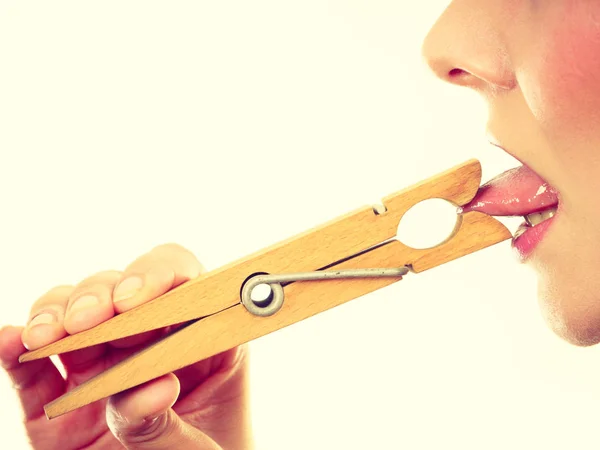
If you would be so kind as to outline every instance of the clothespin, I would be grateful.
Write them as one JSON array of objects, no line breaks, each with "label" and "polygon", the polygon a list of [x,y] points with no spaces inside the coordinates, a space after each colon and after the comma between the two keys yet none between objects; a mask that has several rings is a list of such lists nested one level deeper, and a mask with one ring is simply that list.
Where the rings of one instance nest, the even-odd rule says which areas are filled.
[{"label": "clothespin", "polygon": [[[451,235],[439,245],[429,249],[413,249],[395,239],[400,219],[413,205],[431,198],[442,198],[458,207],[468,203],[475,195],[481,183],[481,165],[476,159],[464,163],[384,198],[380,207],[364,207],[187,282],[151,301],[119,315],[89,330],[69,336],[45,347],[23,354],[19,361],[24,362],[80,349],[149,331],[183,323],[187,324],[44,406],[47,417],[53,418],[197,362],[295,323],[396,282],[409,272],[419,273],[509,239],[512,235],[504,225],[491,216],[475,211],[457,215],[456,225]],[[270,297],[261,301],[253,299],[253,290],[262,283],[271,287]]]}]

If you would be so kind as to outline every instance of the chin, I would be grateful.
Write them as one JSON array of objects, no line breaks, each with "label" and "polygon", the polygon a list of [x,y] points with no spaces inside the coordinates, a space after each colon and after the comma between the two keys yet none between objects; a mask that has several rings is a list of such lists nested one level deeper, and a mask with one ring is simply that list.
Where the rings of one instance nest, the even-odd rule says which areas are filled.
[{"label": "chin", "polygon": [[538,298],[542,314],[549,327],[561,338],[571,344],[582,347],[591,346],[600,343],[600,292],[588,284],[577,285],[577,280],[564,277],[553,277],[543,273],[538,280]]},{"label": "chin", "polygon": [[596,244],[600,239],[600,234],[593,225],[599,221],[589,213],[589,220],[573,220],[569,214],[563,214],[552,226],[527,263],[537,273],[537,296],[541,312],[548,326],[554,333],[567,342],[576,346],[585,347],[600,343],[600,278],[597,271],[600,266],[600,253]]}]

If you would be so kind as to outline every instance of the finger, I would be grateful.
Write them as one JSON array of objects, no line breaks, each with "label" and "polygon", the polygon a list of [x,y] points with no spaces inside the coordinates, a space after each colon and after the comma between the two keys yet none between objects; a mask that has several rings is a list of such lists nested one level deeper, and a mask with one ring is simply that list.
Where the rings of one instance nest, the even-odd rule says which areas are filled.
[{"label": "finger", "polygon": [[22,340],[25,347],[29,350],[33,350],[39,348],[63,338],[67,334],[64,328],[64,319],[65,311],[69,296],[73,290],[73,286],[66,285],[55,287],[42,296],[32,305],[27,327],[23,330]]},{"label": "finger", "polygon": [[[178,370],[174,372],[180,381],[181,389],[180,400],[201,386],[204,388],[204,383],[218,374],[222,374],[218,382],[223,383],[238,372],[245,370],[248,364],[247,352],[248,353],[247,345],[242,345],[237,347],[215,355],[209,359],[203,360]],[[216,393],[211,390],[210,395],[212,396]],[[198,396],[194,398],[198,401]],[[183,411],[178,409],[179,412]]]},{"label": "finger", "polygon": [[[121,273],[117,271],[103,271],[88,277],[72,288],[67,298],[65,309],[65,317],[63,323],[63,327],[68,334],[74,334],[93,327],[115,315],[112,302],[112,291]],[[76,385],[80,384],[90,378],[98,372],[98,363],[106,352],[106,344],[99,345],[60,355],[60,359],[63,364],[68,375],[69,383]]]},{"label": "finger", "polygon": [[[113,304],[112,294],[116,285],[121,278],[122,272],[113,270],[100,272],[85,279],[76,286],[69,297],[64,323],[65,330],[70,334],[74,334],[92,328],[109,319],[115,315]],[[104,368],[97,364],[106,354],[107,347],[104,343],[95,346],[67,353],[60,356],[71,381],[76,385],[80,384],[98,373]],[[129,338],[117,341],[114,346],[121,347],[131,347],[151,339],[157,333],[149,332]]]},{"label": "finger", "polygon": [[5,327],[0,332],[0,363],[8,374],[16,390],[25,415],[26,420],[32,420],[44,415],[43,405],[55,399],[64,393],[66,384],[60,373],[49,358],[42,359],[21,364],[18,360],[19,356],[26,351],[21,340],[22,328],[12,327]]},{"label": "finger", "polygon": [[130,342],[126,342],[129,338],[121,339],[121,344],[115,346],[113,342],[109,342],[110,346],[106,344],[101,344],[89,347],[62,354],[59,357],[65,368],[68,376],[69,385],[77,386],[83,383],[109,368],[117,364],[146,347],[147,343],[135,345],[134,340],[142,336],[149,338],[149,333],[144,333],[140,335],[133,336]]},{"label": "finger", "polygon": [[121,313],[153,299],[167,292],[171,289],[187,281],[200,275],[204,270],[201,264],[190,251],[177,244],[165,244],[157,247],[137,259],[127,267],[123,274],[120,282],[113,292],[114,307],[116,312]]},{"label": "finger", "polygon": [[[74,334],[91,328],[113,317],[114,313],[112,293],[122,274],[118,271],[103,271],[89,277],[80,282],[73,290],[69,298],[64,324],[68,334]],[[106,369],[106,364],[113,365],[130,354],[130,352],[120,353],[111,352],[107,353],[108,347],[105,343],[59,355],[61,360],[67,372],[69,382],[75,385],[79,385]],[[151,338],[149,332],[138,336],[134,336],[127,346],[133,346],[138,341]]]},{"label": "finger", "polygon": [[171,409],[179,394],[179,383],[174,374],[170,374],[110,398],[107,405],[106,415],[107,423],[112,433],[127,449],[134,450],[192,449],[213,450],[221,449],[210,437],[186,423]]},{"label": "finger", "polygon": [[88,329],[98,325],[114,316],[114,311],[112,297],[112,293],[121,276],[121,271],[103,271],[87,278],[77,285],[69,296],[64,324],[65,330],[70,334],[74,334]]}]

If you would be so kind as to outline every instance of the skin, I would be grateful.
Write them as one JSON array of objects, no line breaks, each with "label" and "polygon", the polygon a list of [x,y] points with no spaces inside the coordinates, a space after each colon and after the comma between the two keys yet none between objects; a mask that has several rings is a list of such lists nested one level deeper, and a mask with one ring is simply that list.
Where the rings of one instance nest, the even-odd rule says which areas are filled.
[{"label": "skin", "polygon": [[[479,92],[489,105],[489,135],[507,151],[537,172],[560,193],[560,211],[545,238],[527,262],[538,272],[540,308],[552,329],[566,340],[580,346],[600,343],[600,279],[591,268],[600,266],[600,208],[595,207],[596,193],[600,191],[600,126],[600,6],[598,0],[454,0],[441,16],[423,43],[424,60],[442,80]],[[155,335],[121,341],[118,347],[106,345],[65,355],[62,360],[68,374],[65,381],[49,359],[18,365],[17,358],[27,347],[33,349],[94,326],[113,316],[154,298],[201,273],[203,268],[190,251],[174,244],[160,246],[139,258],[122,272],[109,271],[94,275],[75,286],[57,286],[32,305],[31,319],[46,311],[55,317],[54,324],[28,324],[27,328],[6,327],[0,331],[0,362],[12,378],[23,407],[27,431],[34,449],[170,449],[252,449],[248,404],[246,349],[239,347],[126,392],[47,422],[41,406],[111,365]],[[146,287],[131,299],[114,303],[115,285],[134,273],[143,277]],[[74,315],[73,300],[89,292],[99,296],[101,304],[89,305]]]},{"label": "skin", "polygon": [[600,262],[600,209],[595,205],[600,187],[600,82],[600,2],[593,0],[454,0],[436,23],[423,43],[423,54],[427,63],[442,80],[477,91],[489,106],[488,132],[493,139],[519,160],[529,166],[560,192],[560,211],[545,237],[527,263],[537,271],[539,300],[542,312],[550,327],[561,337],[574,344],[584,346],[600,343],[600,280],[594,269]]},{"label": "skin", "polygon": [[[165,330],[73,352],[60,356],[67,374],[66,381],[49,358],[19,365],[17,357],[28,349],[36,349],[61,338],[93,327],[115,315],[151,300],[202,273],[204,269],[192,253],[177,244],[166,244],[157,247],[133,261],[124,271],[105,271],[90,276],[75,286],[57,286],[38,299],[31,308],[30,322],[27,327],[6,327],[0,330],[0,362],[11,378],[16,389],[23,409],[26,430],[33,448],[41,450],[110,449],[208,449],[252,449],[252,443],[247,390],[248,360],[246,347],[235,348],[125,392],[48,421],[42,406],[126,357],[149,340],[159,337]],[[141,277],[144,281],[142,289],[130,298],[116,302],[117,284],[133,275]],[[86,303],[82,309],[74,309],[75,301],[90,293],[98,297],[99,303]],[[36,323],[35,318],[47,313],[55,320],[51,323]]]}]

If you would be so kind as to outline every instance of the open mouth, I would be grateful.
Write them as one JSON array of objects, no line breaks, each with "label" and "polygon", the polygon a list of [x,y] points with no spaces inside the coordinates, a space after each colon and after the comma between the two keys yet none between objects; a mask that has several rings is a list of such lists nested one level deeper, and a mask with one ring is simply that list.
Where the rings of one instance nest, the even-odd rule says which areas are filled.
[{"label": "open mouth", "polygon": [[531,254],[540,241],[557,214],[559,207],[559,193],[528,166],[524,165],[511,169],[503,173],[481,186],[478,192],[471,202],[461,208],[461,212],[478,211],[494,216],[522,216],[525,220],[514,233],[513,246],[523,261]]},{"label": "open mouth", "polygon": [[528,214],[524,216],[525,218],[525,223],[520,226],[519,227],[514,234],[514,239],[516,239],[522,235],[529,228],[534,227],[547,220],[553,218],[556,214],[558,208],[558,204],[542,211]]}]

